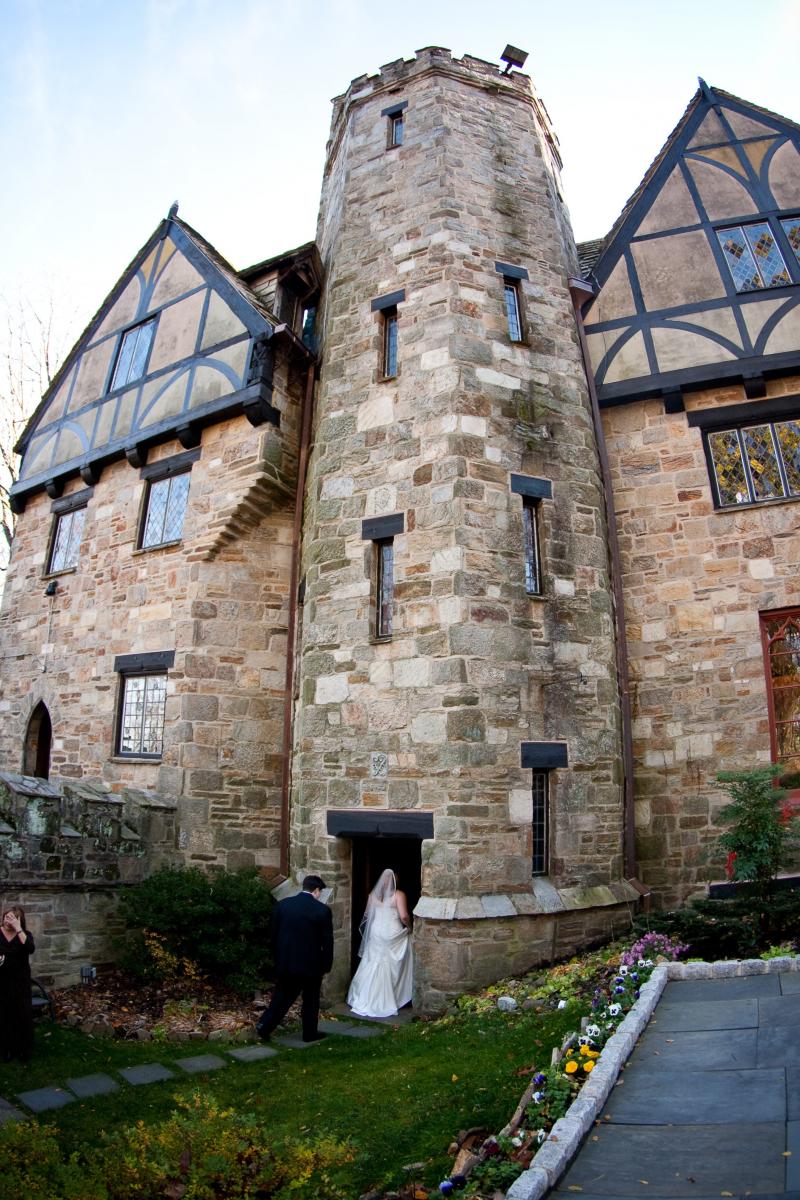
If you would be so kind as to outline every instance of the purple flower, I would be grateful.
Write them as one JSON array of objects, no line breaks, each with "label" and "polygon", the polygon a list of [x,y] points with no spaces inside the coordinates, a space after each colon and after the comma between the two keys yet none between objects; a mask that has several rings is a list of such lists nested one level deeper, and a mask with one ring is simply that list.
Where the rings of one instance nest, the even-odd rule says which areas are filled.
[{"label": "purple flower", "polygon": [[542,1085],[546,1082],[546,1078],[545,1074],[540,1072],[535,1075],[533,1082],[538,1085]]},{"label": "purple flower", "polygon": [[444,1195],[450,1195],[453,1191],[453,1184],[450,1179],[442,1181],[439,1185],[439,1191]]},{"label": "purple flower", "polygon": [[624,994],[625,990],[626,989],[622,986],[616,986],[614,989],[614,994]]}]

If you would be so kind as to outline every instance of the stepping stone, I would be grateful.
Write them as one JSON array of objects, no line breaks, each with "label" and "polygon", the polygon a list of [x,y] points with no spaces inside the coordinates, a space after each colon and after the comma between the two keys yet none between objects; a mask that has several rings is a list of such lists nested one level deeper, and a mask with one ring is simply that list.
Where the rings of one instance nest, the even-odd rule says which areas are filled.
[{"label": "stepping stone", "polygon": [[305,1050],[311,1047],[318,1046],[324,1044],[325,1038],[319,1041],[307,1042],[303,1042],[301,1035],[288,1035],[273,1039],[276,1045],[280,1045],[295,1049],[301,1049]]},{"label": "stepping stone", "polygon": [[758,1002],[755,998],[681,1003],[667,1003],[663,998],[656,1009],[651,1025],[660,1032],[669,1031],[712,1030],[756,1027],[758,1023]]},{"label": "stepping stone", "polygon": [[344,1028],[340,1031],[343,1036],[363,1039],[376,1037],[382,1035],[383,1029],[379,1027],[369,1026],[353,1026],[348,1028]]},{"label": "stepping stone", "polygon": [[119,1074],[130,1084],[136,1086],[166,1080],[174,1077],[174,1073],[159,1063],[151,1063],[120,1069]]},{"label": "stepping stone", "polygon": [[347,1033],[346,1031],[352,1029],[353,1025],[343,1021],[323,1020],[319,1020],[318,1027],[320,1031],[335,1035]]},{"label": "stepping stone", "polygon": [[268,1045],[254,1045],[230,1050],[227,1053],[232,1057],[242,1062],[251,1062],[260,1061],[269,1057],[276,1056],[279,1052]]},{"label": "stepping stone", "polygon": [[17,1098],[27,1107],[36,1113],[58,1109],[75,1101],[75,1096],[59,1087],[45,1087],[16,1094]]},{"label": "stepping stone", "polygon": [[669,982],[662,993],[662,1004],[667,1004],[706,1001],[722,999],[727,1000],[735,1000],[756,997],[778,996],[781,992],[779,975],[760,975],[756,976],[732,977],[690,980],[678,980]]},{"label": "stepping stone", "polygon": [[0,1097],[0,1126],[11,1120],[26,1120],[25,1115],[18,1109]]},{"label": "stepping stone", "polygon": [[662,1031],[657,1027],[649,1026],[641,1037],[626,1072],[646,1065],[651,1069],[676,1069],[680,1067],[701,1070],[755,1069],[757,1060],[757,1029],[745,1029],[678,1032]]},{"label": "stepping stone", "polygon": [[603,1112],[611,1117],[611,1124],[706,1126],[745,1125],[755,1112],[761,1122],[784,1122],[786,1118],[786,1092],[784,1070],[697,1071],[654,1067],[652,1059],[637,1071],[632,1064],[624,1073],[624,1086],[614,1089]]},{"label": "stepping stone", "polygon": [[597,1141],[588,1140],[560,1183],[560,1193],[579,1196],[583,1200],[601,1185],[613,1184],[613,1197],[668,1197],[672,1200],[681,1200],[685,1197],[718,1196],[725,1190],[738,1198],[751,1192],[761,1200],[770,1193],[782,1194],[784,1188],[786,1127],[784,1123],[748,1123],[735,1125],[687,1126],[646,1126],[612,1125],[596,1129]]},{"label": "stepping stone", "polygon": [[200,1073],[217,1069],[228,1065],[227,1061],[213,1054],[203,1054],[176,1060],[176,1065],[186,1072],[191,1074]]},{"label": "stepping stone", "polygon": [[108,1075],[101,1073],[66,1080],[66,1086],[80,1099],[112,1093],[119,1090],[119,1084]]}]

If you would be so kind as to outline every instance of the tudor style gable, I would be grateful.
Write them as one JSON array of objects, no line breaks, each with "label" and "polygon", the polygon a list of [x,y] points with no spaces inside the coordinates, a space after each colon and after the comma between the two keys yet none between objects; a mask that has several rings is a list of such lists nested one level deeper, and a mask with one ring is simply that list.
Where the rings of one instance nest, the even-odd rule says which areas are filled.
[{"label": "tudor style gable", "polygon": [[599,292],[585,313],[587,341],[601,406],[728,380],[749,382],[755,376],[796,370],[800,364],[800,128],[791,122],[701,82],[701,88],[605,242],[593,273]]},{"label": "tudor style gable", "polygon": [[88,483],[95,483],[105,463],[125,455],[135,467],[143,464],[149,446],[176,436],[187,448],[198,444],[202,425],[243,411],[254,424],[279,421],[272,403],[272,339],[277,322],[263,302],[195,231],[172,215],[158,229],[123,275],[48,390],[17,447],[23,459],[11,499],[19,512],[30,494],[45,487],[51,496],[60,496],[65,480],[78,474]]}]

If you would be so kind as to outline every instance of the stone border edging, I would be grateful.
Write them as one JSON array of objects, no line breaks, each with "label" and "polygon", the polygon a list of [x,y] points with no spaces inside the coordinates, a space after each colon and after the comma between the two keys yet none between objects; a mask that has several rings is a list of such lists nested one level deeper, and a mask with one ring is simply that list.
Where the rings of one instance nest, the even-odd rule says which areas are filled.
[{"label": "stone border edging", "polygon": [[787,956],[768,960],[757,959],[713,962],[665,963],[656,967],[647,983],[642,986],[638,999],[603,1048],[594,1068],[565,1115],[554,1124],[545,1142],[535,1155],[529,1168],[517,1178],[506,1193],[507,1200],[542,1200],[550,1188],[554,1187],[571,1162],[601,1111],[624,1063],[632,1052],[639,1037],[650,1018],[669,980],[721,978],[800,971],[800,956]]}]

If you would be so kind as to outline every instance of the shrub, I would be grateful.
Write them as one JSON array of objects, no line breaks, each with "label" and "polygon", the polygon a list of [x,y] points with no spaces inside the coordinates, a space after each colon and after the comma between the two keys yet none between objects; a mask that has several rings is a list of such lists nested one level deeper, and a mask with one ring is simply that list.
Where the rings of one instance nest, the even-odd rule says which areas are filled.
[{"label": "shrub", "polygon": [[0,1195],[28,1200],[106,1200],[106,1194],[99,1175],[93,1171],[74,1153],[64,1160],[54,1127],[40,1124],[34,1120],[25,1123],[23,1130],[16,1121],[7,1122],[0,1129]]},{"label": "shrub", "polygon": [[732,800],[719,812],[719,819],[730,827],[718,839],[718,847],[727,853],[727,875],[733,880],[748,883],[753,893],[763,900],[771,895],[778,872],[787,863],[795,822],[790,807],[781,803],[786,797],[786,790],[775,786],[776,778],[784,769],[778,765],[745,771],[719,773],[717,779]]},{"label": "shrub", "polygon": [[198,971],[245,994],[264,981],[270,972],[269,927],[274,902],[270,888],[254,868],[236,871],[216,870],[208,873],[196,867],[163,867],[122,895],[119,911],[128,931],[121,955],[122,966],[142,976],[153,978],[196,977]]},{"label": "shrub", "polygon": [[696,900],[685,908],[671,912],[651,913],[636,919],[634,929],[638,932],[658,931],[678,939],[687,945],[689,955],[709,960],[732,958],[753,958],[770,945],[791,940],[800,928],[800,890],[786,889],[777,891],[767,899],[745,895],[729,900]]}]

